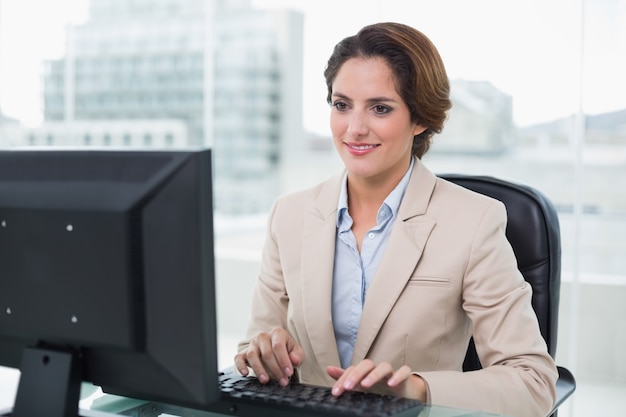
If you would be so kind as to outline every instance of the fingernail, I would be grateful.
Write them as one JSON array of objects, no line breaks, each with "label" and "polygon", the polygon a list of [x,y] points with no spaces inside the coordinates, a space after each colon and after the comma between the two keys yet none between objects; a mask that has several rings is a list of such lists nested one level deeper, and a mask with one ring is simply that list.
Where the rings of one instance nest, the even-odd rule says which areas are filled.
[{"label": "fingernail", "polygon": [[371,382],[370,378],[367,377],[361,381],[361,385],[368,386],[372,383]]},{"label": "fingernail", "polygon": [[268,376],[264,374],[262,374],[258,376],[259,381],[262,383],[266,383],[268,380]]},{"label": "fingernail", "polygon": [[290,367],[286,367],[284,370],[286,376],[288,377],[292,376],[292,371]]},{"label": "fingernail", "polygon": [[333,387],[332,392],[332,394],[336,396],[340,394],[341,392],[340,393],[340,388],[338,387]]},{"label": "fingernail", "polygon": [[239,370],[240,374],[241,374],[245,376],[246,376],[248,372],[247,368],[242,368]]},{"label": "fingernail", "polygon": [[288,379],[283,377],[284,378],[280,378],[279,383],[283,387],[288,385]]}]

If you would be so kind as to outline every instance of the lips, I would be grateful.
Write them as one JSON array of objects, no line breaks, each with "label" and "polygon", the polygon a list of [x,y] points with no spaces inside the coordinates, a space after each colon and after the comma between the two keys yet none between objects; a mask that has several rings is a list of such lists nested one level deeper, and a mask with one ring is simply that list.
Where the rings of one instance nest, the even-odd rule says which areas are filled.
[{"label": "lips", "polygon": [[348,150],[351,154],[357,156],[361,156],[369,153],[375,150],[381,144],[374,144],[352,143],[345,143]]},{"label": "lips", "polygon": [[345,143],[349,153],[355,156],[362,156],[374,151],[381,144],[374,144],[352,143]]},{"label": "lips", "polygon": [[380,146],[379,144],[361,144],[357,145],[353,144],[347,144],[347,146],[351,149],[361,151],[365,151]]}]

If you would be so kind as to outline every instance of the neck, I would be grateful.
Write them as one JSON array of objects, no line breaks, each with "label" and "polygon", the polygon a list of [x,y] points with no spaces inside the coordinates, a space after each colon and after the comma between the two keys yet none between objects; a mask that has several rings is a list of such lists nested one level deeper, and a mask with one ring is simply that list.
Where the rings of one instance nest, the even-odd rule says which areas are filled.
[{"label": "neck", "polygon": [[354,209],[363,209],[376,212],[382,204],[385,199],[399,183],[405,175],[410,163],[405,168],[391,175],[381,175],[374,177],[361,177],[348,175],[348,206],[351,212]]}]

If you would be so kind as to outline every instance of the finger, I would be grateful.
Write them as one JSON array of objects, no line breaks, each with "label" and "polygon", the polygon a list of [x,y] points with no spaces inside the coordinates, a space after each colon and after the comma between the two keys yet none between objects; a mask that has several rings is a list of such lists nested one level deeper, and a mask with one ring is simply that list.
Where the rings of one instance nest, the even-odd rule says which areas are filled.
[{"label": "finger", "polygon": [[294,367],[296,367],[302,364],[305,358],[305,353],[301,346],[299,345],[294,341],[294,347],[293,345],[289,352],[289,357],[291,362]]},{"label": "finger", "polygon": [[392,366],[388,363],[381,363],[375,367],[363,377],[360,383],[363,388],[370,388],[374,385],[382,381],[386,381],[392,376],[394,372]]},{"label": "finger", "polygon": [[412,374],[411,368],[405,365],[395,371],[387,383],[389,387],[395,387],[404,382],[409,378]]},{"label": "finger", "polygon": [[234,356],[234,363],[235,367],[239,372],[240,374],[244,376],[248,376],[249,372],[246,359],[245,358],[245,353],[240,353]]},{"label": "finger", "polygon": [[338,367],[330,365],[332,366],[327,366],[326,370],[328,375],[336,381],[331,389],[331,393],[335,396],[341,395],[344,391],[341,378],[345,371],[343,368]]},{"label": "finger", "polygon": [[[276,348],[272,340],[270,335],[266,334],[261,338],[259,338],[257,346],[258,346],[258,352],[259,358],[262,363],[262,366],[266,372],[269,379],[279,380],[283,376],[283,372],[279,363],[278,360]],[[282,347],[284,356],[286,349],[284,345]],[[249,359],[251,365],[254,363]]]},{"label": "finger", "polygon": [[352,390],[356,387],[361,384],[362,380],[376,368],[376,366],[374,362],[368,359],[366,359],[361,362],[355,366],[349,367],[344,374],[341,379],[343,380],[342,385],[344,389],[348,390]]},{"label": "finger", "polygon": [[338,368],[339,367],[328,366],[327,371],[330,367],[330,371],[334,373],[336,377],[336,381],[333,386],[331,391],[334,396],[338,396],[342,394],[346,389],[345,385],[346,383],[346,379],[354,367],[354,365],[346,369]]},{"label": "finger", "polygon": [[261,333],[251,340],[249,345],[245,353],[245,359],[254,372],[260,382],[265,383],[271,379],[275,379],[274,374],[275,370],[279,369],[271,349],[271,336],[267,333]]},{"label": "finger", "polygon": [[280,381],[283,379],[286,381],[293,375],[293,364],[291,358],[291,352],[299,346],[297,344],[286,331],[281,329],[272,332],[272,350],[276,360],[277,367],[273,370]]},{"label": "finger", "polygon": [[333,386],[332,391],[333,395],[337,396],[342,394],[345,391],[349,391],[358,388],[364,376],[368,374],[376,365],[370,360],[366,359],[357,365],[353,365],[342,371],[343,373],[339,375],[340,372],[335,369],[331,368],[330,371],[335,372],[338,378]]},{"label": "finger", "polygon": [[344,371],[344,369],[339,367],[333,366],[327,366],[326,371],[327,369],[327,374],[332,378],[336,380],[337,380],[343,375]]},{"label": "finger", "polygon": [[262,383],[267,383],[270,379],[269,374],[263,365],[258,348],[251,344],[245,353],[245,360],[256,376],[258,380]]}]

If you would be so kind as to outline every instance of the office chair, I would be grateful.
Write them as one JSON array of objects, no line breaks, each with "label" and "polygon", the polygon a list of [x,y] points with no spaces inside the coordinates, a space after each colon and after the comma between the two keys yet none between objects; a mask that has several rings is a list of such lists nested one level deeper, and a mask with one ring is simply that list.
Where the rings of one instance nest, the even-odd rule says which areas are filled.
[{"label": "office chair", "polygon": [[[474,191],[491,197],[501,201],[507,209],[508,221],[506,231],[506,235],[516,255],[519,269],[533,290],[532,305],[537,316],[541,332],[546,342],[549,354],[554,358],[556,353],[561,272],[561,250],[559,221],[556,209],[549,199],[539,191],[529,186],[513,183],[492,177],[455,174],[444,174],[439,177]],[[550,415],[556,416],[558,407],[575,391],[576,383],[573,374],[566,368],[557,365],[559,376],[556,387],[557,391],[557,401]],[[482,368],[472,339],[471,340],[463,367],[464,371],[476,370]]]}]

